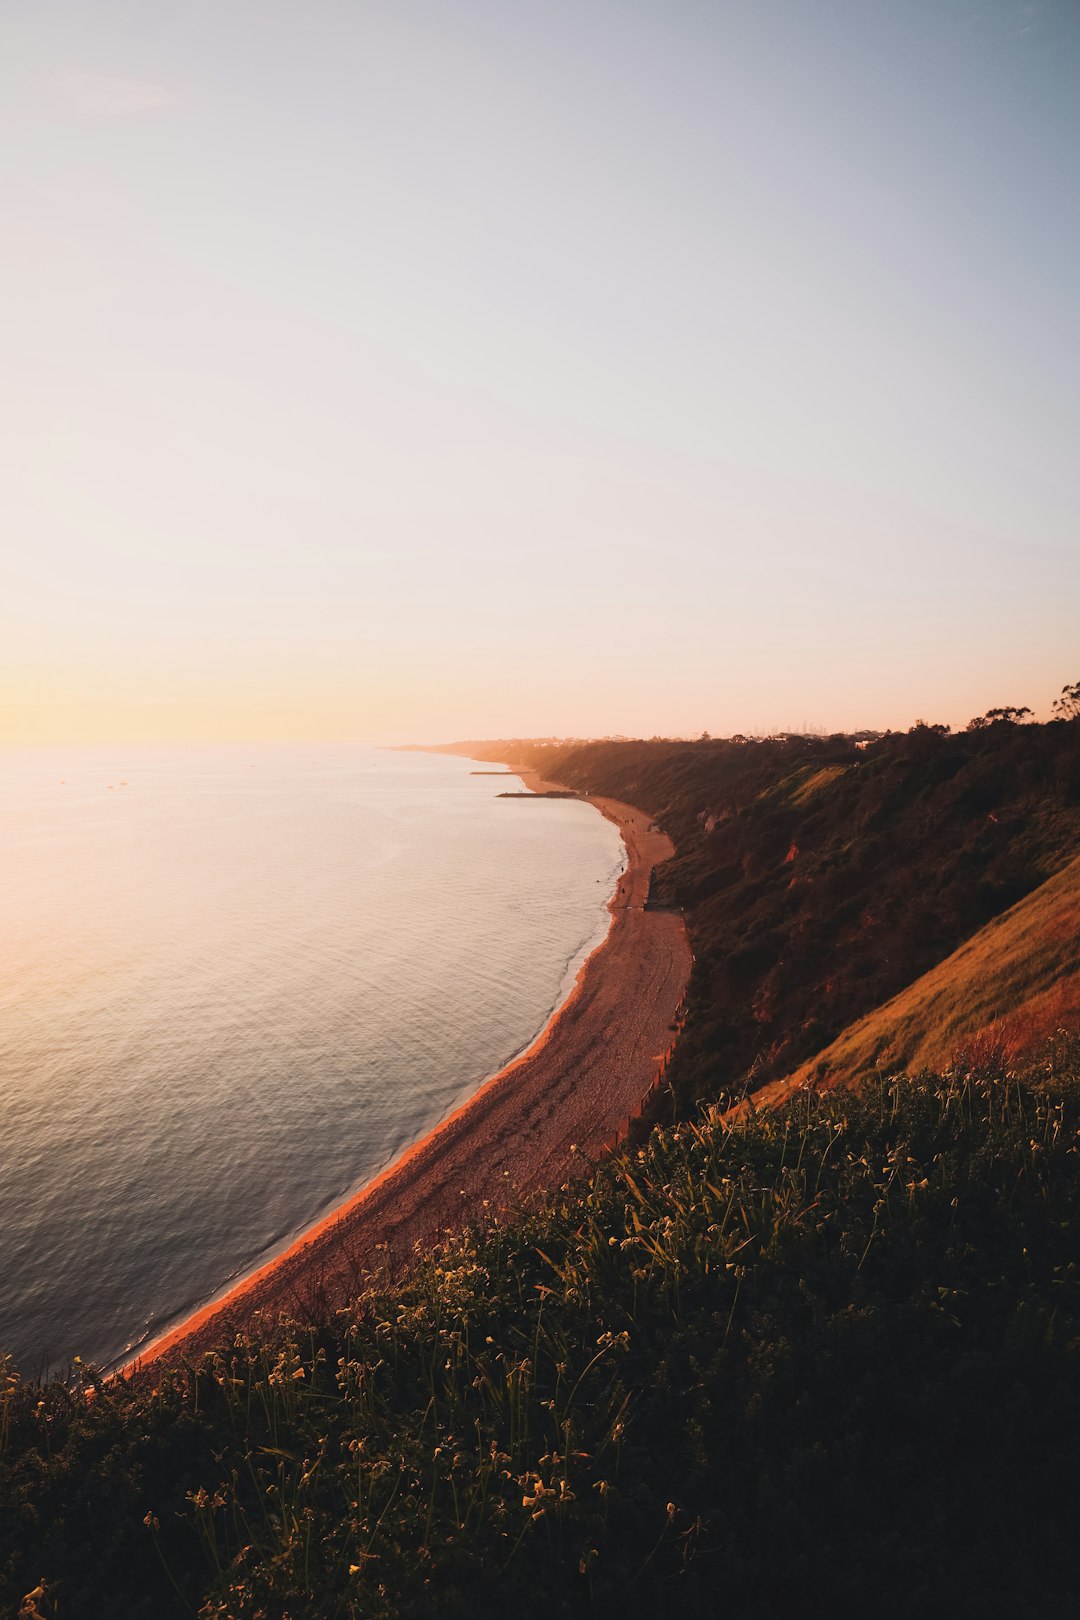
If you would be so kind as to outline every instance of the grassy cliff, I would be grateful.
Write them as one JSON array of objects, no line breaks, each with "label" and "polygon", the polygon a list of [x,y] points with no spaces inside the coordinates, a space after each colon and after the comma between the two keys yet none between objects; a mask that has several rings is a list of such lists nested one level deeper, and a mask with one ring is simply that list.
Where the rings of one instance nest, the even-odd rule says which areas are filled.
[{"label": "grassy cliff", "polygon": [[372,1289],[336,1319],[237,1342],[153,1386],[97,1386],[93,1400],[57,1385],[5,1395],[0,1473],[0,1609],[38,1591],[24,1615],[318,1617],[820,1614],[1062,1616],[1076,1612],[1080,1418],[1080,1052],[1060,1046],[1035,1074],[1005,1083],[962,1074],[870,1084],[858,1095],[809,1096],[729,1130],[715,1114],[654,1133],[641,1149],[508,1227],[465,1236],[395,1289]]},{"label": "grassy cliff", "polygon": [[654,878],[654,901],[684,907],[696,959],[689,1016],[671,1076],[689,1105],[783,1077],[824,1049],[856,1020],[885,1003],[1067,864],[1080,849],[1080,722],[1042,725],[998,724],[953,735],[925,725],[859,746],[848,737],[746,741],[469,744],[494,759],[528,761],[558,781],[635,802],[656,816],[675,840],[679,856]]},{"label": "grassy cliff", "polygon": [[883,1006],[853,1023],[839,1038],[785,1079],[763,1088],[762,1097],[770,1101],[805,1084],[853,1085],[872,1072],[940,1068],[955,1060],[1011,1066],[1058,1029],[1080,1027],[1080,857],[980,930],[958,949]]},{"label": "grassy cliff", "polygon": [[[858,747],[851,738],[746,742],[474,745],[484,757],[531,763],[561,782],[636,802],[663,820],[679,847],[653,897],[685,908],[697,956],[689,1025],[677,1059],[681,1120],[509,1224],[463,1234],[395,1286],[371,1286],[342,1314],[236,1336],[216,1354],[125,1385],[83,1369],[74,1384],[27,1385],[0,1363],[0,1611],[33,1620],[180,1615],[258,1620],[310,1617],[657,1615],[769,1617],[785,1612],[1054,1617],[1075,1614],[1080,1572],[1074,1529],[1080,1502],[1080,1041],[1061,1031],[1021,1065],[1014,1049],[969,1037],[1025,1010],[1034,1036],[1071,1017],[1080,839],[1080,725],[998,726],[954,737],[926,727]],[[858,1092],[797,1090],[775,1109],[748,1108],[734,1126],[724,1111],[746,1086],[788,1077],[809,1061],[863,1080]],[[878,1062],[930,1058],[935,1069],[893,1077]]]}]

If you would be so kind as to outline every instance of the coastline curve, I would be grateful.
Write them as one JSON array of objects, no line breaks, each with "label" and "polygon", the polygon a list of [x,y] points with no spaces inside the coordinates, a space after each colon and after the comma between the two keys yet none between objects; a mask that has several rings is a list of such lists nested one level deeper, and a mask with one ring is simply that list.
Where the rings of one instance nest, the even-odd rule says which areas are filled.
[{"label": "coastline curve", "polygon": [[[641,809],[602,796],[580,795],[620,829],[628,859],[608,905],[612,922],[578,969],[575,984],[531,1043],[373,1179],[290,1242],[286,1248],[156,1337],[114,1369],[123,1376],[137,1373],[174,1354],[199,1354],[218,1346],[228,1331],[281,1315],[307,1315],[316,1303],[341,1304],[375,1271],[399,1271],[420,1247],[476,1218],[505,1215],[533,1195],[548,1191],[603,1156],[654,1083],[668,1052],[693,960],[681,914],[646,910],[652,870],[675,853],[673,844]],[[564,789],[524,768],[514,772],[531,793]]]}]

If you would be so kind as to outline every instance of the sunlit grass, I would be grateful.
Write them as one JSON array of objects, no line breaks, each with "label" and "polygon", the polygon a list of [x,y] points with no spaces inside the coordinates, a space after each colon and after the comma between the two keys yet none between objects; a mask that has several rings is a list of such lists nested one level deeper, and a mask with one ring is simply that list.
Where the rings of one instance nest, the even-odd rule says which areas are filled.
[{"label": "sunlit grass", "polygon": [[805,1084],[827,1080],[846,1085],[878,1070],[940,1068],[965,1055],[982,1062],[1013,1063],[1059,1027],[1080,1024],[1080,861],[1079,857],[1020,902],[982,928],[950,956],[895,997],[856,1022],[816,1057],[804,1064],[787,1080],[768,1088],[769,1099]]},{"label": "sunlit grass", "polygon": [[[861,1095],[797,1096],[786,1109],[729,1127],[718,1113],[653,1133],[644,1145],[514,1224],[452,1238],[399,1286],[371,1285],[349,1310],[313,1327],[267,1323],[200,1363],[127,1387],[84,1374],[95,1396],[5,1384],[3,1491],[18,1512],[5,1566],[44,1615],[107,1611],[69,1601],[92,1555],[103,1582],[129,1582],[124,1615],[194,1611],[206,1616],[557,1613],[667,1600],[706,1613],[719,1568],[733,1593],[763,1580],[779,1603],[796,1575],[764,1566],[746,1513],[757,1490],[793,1537],[821,1494],[837,1493],[840,1465],[872,1444],[907,1446],[873,1410],[845,1405],[843,1385],[881,1381],[885,1406],[912,1377],[953,1380],[949,1355],[1006,1356],[1012,1379],[1048,1379],[1080,1332],[1076,1255],[1080,1193],[1078,1054],[1063,1038],[1026,1079],[952,1074],[869,1084]],[[880,1466],[910,1471],[905,1453]]]}]

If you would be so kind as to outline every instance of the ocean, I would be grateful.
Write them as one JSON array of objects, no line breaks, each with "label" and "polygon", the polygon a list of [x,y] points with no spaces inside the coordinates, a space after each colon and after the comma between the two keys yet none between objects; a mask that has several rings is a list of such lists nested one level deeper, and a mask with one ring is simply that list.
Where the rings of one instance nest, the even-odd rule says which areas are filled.
[{"label": "ocean", "polygon": [[624,850],[616,829],[585,803],[499,799],[519,779],[471,774],[486,767],[446,756],[311,745],[212,749],[35,749],[0,754],[0,1346],[26,1374],[64,1368],[72,1356],[111,1366],[261,1262],[366,1182],[531,1041],[572,986],[580,962],[603,936]]}]

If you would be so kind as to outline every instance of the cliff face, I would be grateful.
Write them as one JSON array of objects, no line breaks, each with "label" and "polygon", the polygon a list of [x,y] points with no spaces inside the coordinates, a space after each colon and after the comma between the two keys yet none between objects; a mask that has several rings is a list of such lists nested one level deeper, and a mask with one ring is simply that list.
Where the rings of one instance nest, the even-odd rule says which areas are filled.
[{"label": "cliff face", "polygon": [[655,816],[677,843],[677,857],[655,875],[653,900],[684,908],[696,957],[690,1016],[671,1074],[685,1101],[715,1100],[783,1076],[823,1051],[845,1028],[895,996],[1064,866],[1080,848],[1080,724],[1057,722],[1045,725],[1000,724],[951,736],[928,726],[862,743],[848,737],[745,741],[472,742],[453,749],[488,759],[531,765],[552,781],[634,802]]}]

